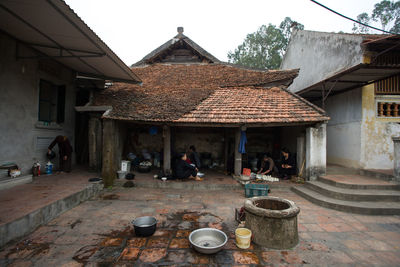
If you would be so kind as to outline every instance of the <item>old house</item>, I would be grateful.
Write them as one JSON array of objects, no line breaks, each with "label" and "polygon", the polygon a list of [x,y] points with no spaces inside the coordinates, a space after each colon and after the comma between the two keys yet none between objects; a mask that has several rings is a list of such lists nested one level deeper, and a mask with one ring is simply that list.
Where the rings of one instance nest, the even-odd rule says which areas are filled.
[{"label": "old house", "polygon": [[294,92],[326,110],[327,114],[331,119],[327,125],[327,159],[328,163],[359,169],[375,169],[392,170],[394,163],[394,144],[392,138],[400,135],[400,116],[399,112],[400,100],[400,35],[378,35],[348,34],[302,31],[293,32],[286,54],[282,63],[282,69],[291,68],[300,68],[299,75],[290,86],[289,90]]},{"label": "old house", "polygon": [[[164,171],[171,169],[171,152],[184,151],[190,145],[195,145],[200,154],[208,153],[214,165],[226,170],[231,158],[234,162],[234,173],[241,173],[242,166],[246,164],[259,153],[273,152],[284,146],[296,153],[309,178],[325,171],[325,123],[329,119],[322,110],[304,99],[286,90],[298,73],[298,70],[254,70],[226,63],[220,61],[183,34],[183,28],[179,27],[177,35],[133,65],[132,70],[143,82],[139,85],[115,82],[108,88],[96,93],[93,100],[83,107],[76,107],[78,111],[89,113],[91,117],[89,124],[89,163],[94,168],[102,168],[103,176],[107,183],[111,184],[119,167],[119,161],[125,158],[128,152],[139,153],[143,150],[162,155]],[[247,134],[246,154],[240,154],[237,149],[242,132]]]},{"label": "old house", "polygon": [[[32,180],[31,169],[36,160],[45,166],[47,148],[56,135],[63,135],[69,138],[76,153],[73,154],[73,161],[84,161],[84,145],[87,141],[87,119],[75,111],[73,107],[89,102],[90,92],[103,88],[105,79],[135,83],[141,81],[74,12],[64,1],[1,1],[0,6],[0,97],[0,168],[1,188]],[[15,179],[7,179],[7,167],[15,163],[22,170],[22,176]]]}]

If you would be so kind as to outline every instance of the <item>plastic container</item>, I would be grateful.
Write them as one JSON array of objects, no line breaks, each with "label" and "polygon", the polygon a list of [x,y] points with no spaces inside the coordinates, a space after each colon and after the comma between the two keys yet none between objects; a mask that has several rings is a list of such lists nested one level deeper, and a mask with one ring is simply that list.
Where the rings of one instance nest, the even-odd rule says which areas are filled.
[{"label": "plastic container", "polygon": [[268,195],[269,187],[267,184],[245,184],[245,197],[248,198],[256,196],[266,196]]},{"label": "plastic container", "polygon": [[52,173],[53,168],[53,164],[49,161],[46,165],[46,174],[51,175]]},{"label": "plastic container", "polygon": [[122,160],[121,163],[121,171],[128,172],[130,171],[131,167],[131,163],[130,161]]},{"label": "plastic container", "polygon": [[119,170],[121,171],[117,171],[118,177],[120,179],[126,178],[125,177],[127,173],[127,171],[125,171]]},{"label": "plastic container", "polygon": [[246,249],[250,247],[252,233],[250,229],[244,228],[237,228],[235,231],[236,243],[237,247],[241,248],[242,249]]}]

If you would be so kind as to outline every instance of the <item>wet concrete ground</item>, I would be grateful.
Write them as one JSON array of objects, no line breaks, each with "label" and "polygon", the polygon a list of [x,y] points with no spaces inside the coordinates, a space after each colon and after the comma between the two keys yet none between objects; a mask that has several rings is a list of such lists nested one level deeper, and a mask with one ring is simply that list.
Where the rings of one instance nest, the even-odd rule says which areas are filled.
[{"label": "wet concrete ground", "polygon": [[[315,205],[287,190],[272,190],[271,195],[287,198],[294,201],[301,209],[299,216],[299,228],[300,242],[295,248],[282,251],[262,248],[253,244],[248,250],[242,250],[236,247],[233,233],[237,225],[234,219],[234,208],[241,207],[245,199],[243,190],[207,191],[193,191],[165,189],[125,188],[118,187],[111,190],[104,190],[103,194],[96,199],[88,201],[65,213],[20,241],[6,246],[0,253],[0,266],[170,266],[394,266],[400,266],[400,216],[370,216],[350,214],[323,208]],[[202,255],[190,249],[187,237],[190,231],[201,227],[215,227],[223,230],[228,235],[229,240],[224,250],[213,256]],[[137,238],[130,223],[134,218],[145,215],[155,216],[159,221],[156,233],[150,238]]]}]

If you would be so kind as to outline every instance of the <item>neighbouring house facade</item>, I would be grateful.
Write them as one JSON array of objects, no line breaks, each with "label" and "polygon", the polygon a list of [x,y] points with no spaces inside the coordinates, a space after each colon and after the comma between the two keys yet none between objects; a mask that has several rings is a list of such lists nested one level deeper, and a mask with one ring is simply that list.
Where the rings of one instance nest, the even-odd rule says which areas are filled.
[{"label": "neighbouring house facade", "polygon": [[[105,79],[111,79],[136,83],[140,81],[130,70],[70,8],[62,1],[36,1],[32,4],[28,1],[8,1],[0,3],[0,93],[1,97],[0,112],[0,166],[15,162],[22,171],[22,176],[32,180],[31,169],[35,161],[41,162],[43,172],[47,161],[46,154],[47,148],[54,138],[59,135],[68,136],[75,152],[84,150],[83,144],[87,143],[87,121],[75,111],[75,106],[84,104],[89,101],[91,91],[103,88]],[[7,178],[7,169],[0,169],[0,178]],[[73,160],[78,161],[78,154],[73,153]],[[58,160],[53,161],[56,165]]]},{"label": "neighbouring house facade", "polygon": [[357,169],[393,169],[394,161],[394,144],[392,138],[400,136],[400,116],[399,112],[400,102],[400,35],[371,35],[330,33],[295,30],[293,33],[281,66],[282,69],[291,68],[300,68],[299,75],[290,86],[289,90],[305,98],[324,109],[331,119],[327,125],[327,162]]},{"label": "neighbouring house facade", "polygon": [[[164,171],[171,170],[171,153],[176,152],[184,152],[189,145],[195,145],[200,154],[207,153],[215,165],[227,170],[230,161],[234,167],[234,174],[240,174],[243,166],[248,166],[250,159],[256,157],[257,153],[274,152],[280,153],[279,149],[285,146],[298,155],[299,167],[303,164],[302,172],[312,178],[325,171],[325,126],[328,119],[323,110],[300,97],[286,90],[298,73],[298,70],[255,70],[221,62],[183,34],[183,28],[179,27],[177,35],[133,65],[132,70],[143,82],[139,85],[120,83],[114,83],[109,87],[95,94],[92,102],[83,107],[76,107],[79,111],[89,113],[91,118],[89,122],[89,165],[95,169],[102,169],[103,178],[107,184],[112,184],[121,159],[125,159],[127,154],[131,152],[137,154],[144,150],[161,155]],[[247,134],[246,154],[241,154],[237,150],[243,131]]]}]

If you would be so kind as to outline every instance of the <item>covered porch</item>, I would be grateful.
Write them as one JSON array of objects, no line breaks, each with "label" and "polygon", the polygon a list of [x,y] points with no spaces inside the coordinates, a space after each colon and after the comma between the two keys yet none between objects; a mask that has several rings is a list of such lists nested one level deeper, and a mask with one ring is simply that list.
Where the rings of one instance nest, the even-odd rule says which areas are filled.
[{"label": "covered porch", "polygon": [[[139,157],[143,151],[151,155],[152,169],[152,175],[143,175],[151,180],[154,174],[159,174],[161,169],[167,174],[172,170],[173,158],[177,153],[186,152],[190,145],[194,145],[200,157],[202,166],[201,171],[206,173],[208,179],[212,179],[215,184],[221,176],[232,175],[239,176],[244,168],[249,168],[254,171],[260,167],[260,161],[263,155],[269,153],[274,160],[275,164],[279,164],[281,159],[281,148],[286,147],[295,155],[297,163],[297,174],[309,180],[313,180],[319,175],[325,173],[326,167],[326,123],[305,123],[258,125],[240,125],[180,124],[176,123],[166,124],[129,122],[120,120],[101,119],[97,116],[92,116],[89,128],[89,142],[89,162],[91,167],[102,171],[102,176],[106,183],[112,184],[117,177],[117,172],[121,165],[121,160],[128,160],[128,154],[132,153]],[[238,147],[242,133],[247,135],[246,153],[239,153]],[[102,151],[102,157],[99,156],[99,151]]]}]

